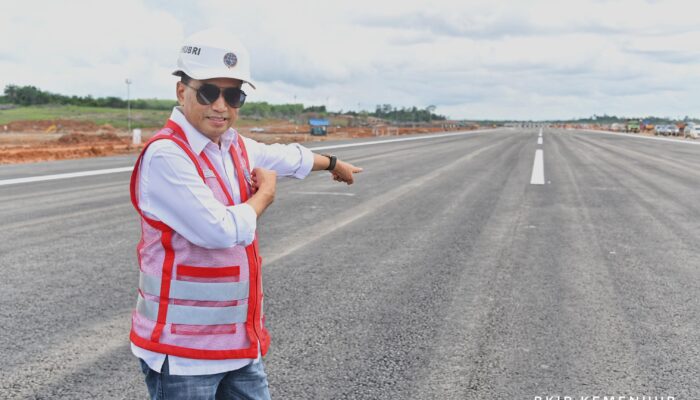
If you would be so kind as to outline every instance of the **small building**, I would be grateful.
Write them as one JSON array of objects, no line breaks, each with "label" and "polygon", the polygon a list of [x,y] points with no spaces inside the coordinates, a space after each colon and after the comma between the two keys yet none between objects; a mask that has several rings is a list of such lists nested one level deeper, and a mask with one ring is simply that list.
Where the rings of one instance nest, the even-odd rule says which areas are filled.
[{"label": "small building", "polygon": [[322,136],[326,136],[329,123],[328,119],[309,119],[310,131],[310,135]]}]

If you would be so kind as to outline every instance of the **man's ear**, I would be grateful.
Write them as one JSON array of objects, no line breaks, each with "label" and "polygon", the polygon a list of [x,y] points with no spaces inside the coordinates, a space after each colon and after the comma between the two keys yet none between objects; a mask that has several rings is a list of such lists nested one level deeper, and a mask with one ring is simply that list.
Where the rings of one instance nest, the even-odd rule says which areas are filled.
[{"label": "man's ear", "polygon": [[176,84],[176,95],[180,106],[183,106],[185,101],[184,96],[184,94],[186,87],[182,82],[178,81]]}]

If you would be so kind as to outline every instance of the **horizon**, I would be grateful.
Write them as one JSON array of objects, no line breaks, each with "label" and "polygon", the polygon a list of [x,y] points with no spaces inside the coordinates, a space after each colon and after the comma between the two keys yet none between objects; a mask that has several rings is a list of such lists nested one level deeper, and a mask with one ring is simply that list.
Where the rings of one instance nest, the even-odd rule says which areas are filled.
[{"label": "horizon", "polygon": [[[644,116],[628,116],[603,113],[602,115],[596,115],[575,117],[568,119],[515,119],[509,118],[501,119],[479,118],[472,118],[452,119],[448,117],[447,120],[453,121],[474,122],[501,122],[505,123],[512,122],[541,123],[566,123],[571,122],[594,121],[599,118],[603,118],[622,120],[637,120],[642,121],[648,119],[655,119],[669,121],[691,121],[700,120],[700,118],[692,116],[686,116],[679,118],[674,118],[667,116],[648,115]],[[273,103],[262,100],[260,101],[253,101],[248,103],[266,103],[274,106],[296,104],[306,108],[326,106],[326,113],[330,114],[345,115],[352,113],[366,113],[370,114],[375,112],[376,108],[382,106],[378,103],[374,110],[364,110],[360,111],[350,110],[337,110],[329,109],[327,105],[321,104],[285,103]],[[124,101],[129,100],[133,102],[142,101],[149,101],[176,102],[176,99],[150,98],[137,98],[127,99],[126,97],[112,96]],[[51,94],[69,97],[77,96],[82,97],[92,96],[95,100],[101,98],[89,95],[81,96],[71,94],[47,92]],[[55,105],[52,103],[28,106],[31,107],[38,107]],[[43,92],[43,89],[34,85],[25,85],[32,86]],[[308,111],[308,113],[319,113],[316,111]],[[404,108],[410,108],[416,106],[407,106]],[[11,86],[15,84],[10,83],[6,86]],[[20,107],[20,105],[12,104]],[[401,109],[401,106],[396,109]]]}]

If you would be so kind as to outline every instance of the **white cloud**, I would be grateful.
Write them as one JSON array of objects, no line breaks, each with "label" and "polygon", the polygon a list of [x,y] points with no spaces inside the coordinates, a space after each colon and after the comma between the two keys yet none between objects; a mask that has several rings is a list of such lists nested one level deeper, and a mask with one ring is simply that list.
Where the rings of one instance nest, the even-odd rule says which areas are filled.
[{"label": "white cloud", "polygon": [[358,0],[351,2],[305,1],[262,1],[202,0],[197,2],[154,0],[126,0],[118,2],[75,1],[57,2],[32,0],[0,7],[0,34],[10,39],[0,52],[0,84],[32,84],[44,89],[68,94],[125,96],[124,78],[131,77],[133,96],[173,98],[174,79],[170,75],[178,46],[186,34],[211,26],[221,26],[236,32],[252,51],[254,75],[260,89],[248,95],[252,101],[326,103],[333,109],[373,109],[376,104],[424,107],[437,104],[437,111],[458,118],[565,118],[603,113],[633,115],[699,115],[694,97],[700,87],[700,32],[691,1],[594,0],[571,2],[537,0],[525,2],[499,1],[402,1]]},{"label": "white cloud", "polygon": [[4,84],[32,84],[44,89],[69,94],[88,95],[112,95],[123,96],[125,92],[124,78],[130,77],[140,85],[135,85],[137,96],[171,95],[160,86],[166,81],[168,66],[164,63],[176,50],[182,36],[181,26],[171,15],[163,11],[147,8],[140,1],[100,2],[82,0],[65,2],[37,1],[26,1],[12,5],[11,9],[0,12],[0,36],[13,39],[6,40],[1,54],[9,56],[11,61],[2,62]]}]

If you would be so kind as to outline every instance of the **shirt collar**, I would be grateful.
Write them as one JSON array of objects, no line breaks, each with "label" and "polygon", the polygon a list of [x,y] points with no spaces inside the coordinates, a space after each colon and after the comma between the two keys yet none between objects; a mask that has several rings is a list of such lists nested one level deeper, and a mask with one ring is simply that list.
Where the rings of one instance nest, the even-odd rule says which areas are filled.
[{"label": "shirt collar", "polygon": [[[207,145],[214,146],[215,149],[219,147],[207,137],[201,133],[188,122],[180,106],[175,106],[171,114],[170,119],[179,125],[182,129],[186,136],[191,148],[199,155]],[[237,139],[237,133],[233,128],[229,128],[221,137],[221,150],[227,152],[235,139]]]}]

